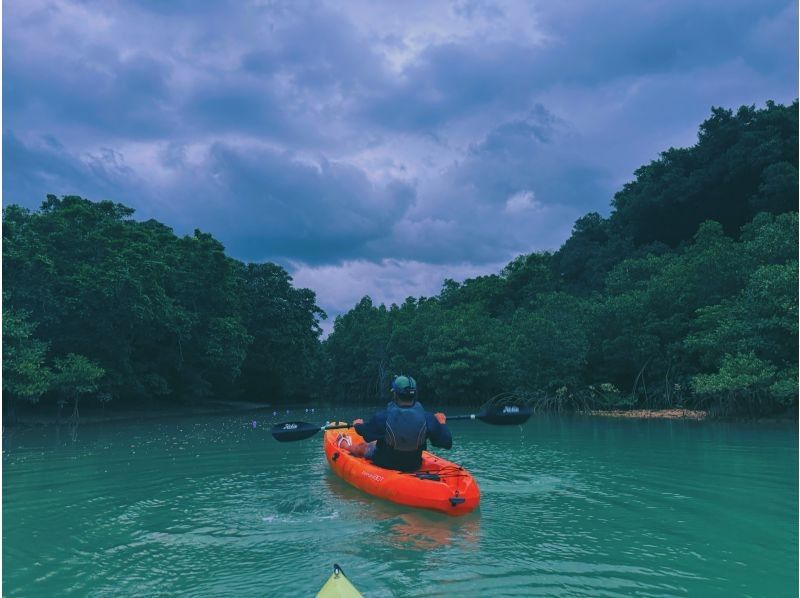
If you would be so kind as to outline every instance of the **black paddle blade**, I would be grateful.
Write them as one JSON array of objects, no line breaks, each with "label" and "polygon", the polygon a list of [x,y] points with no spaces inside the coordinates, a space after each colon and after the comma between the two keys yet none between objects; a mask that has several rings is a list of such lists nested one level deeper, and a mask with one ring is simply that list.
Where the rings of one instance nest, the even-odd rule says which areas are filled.
[{"label": "black paddle blade", "polygon": [[531,416],[532,412],[530,408],[524,406],[505,405],[505,406],[492,408],[481,413],[477,417],[482,421],[495,425],[520,425],[526,422]]},{"label": "black paddle blade", "polygon": [[302,440],[312,437],[321,430],[320,426],[304,422],[287,422],[273,425],[271,429],[271,433],[275,439],[281,442],[286,442]]}]

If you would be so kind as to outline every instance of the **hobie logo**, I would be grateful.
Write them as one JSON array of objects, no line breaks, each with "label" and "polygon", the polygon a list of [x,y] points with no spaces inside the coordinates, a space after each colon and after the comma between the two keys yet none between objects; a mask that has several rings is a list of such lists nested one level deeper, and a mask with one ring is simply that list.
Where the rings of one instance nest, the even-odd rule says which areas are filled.
[{"label": "hobie logo", "polygon": [[283,429],[286,430],[293,430],[298,428],[298,424],[288,423],[284,425]]},{"label": "hobie logo", "polygon": [[362,471],[362,475],[370,478],[377,482],[382,482],[384,479],[384,477],[367,471]]},{"label": "hobie logo", "polygon": [[512,413],[519,413],[520,411],[519,407],[515,406],[505,406],[502,412],[507,414]]}]

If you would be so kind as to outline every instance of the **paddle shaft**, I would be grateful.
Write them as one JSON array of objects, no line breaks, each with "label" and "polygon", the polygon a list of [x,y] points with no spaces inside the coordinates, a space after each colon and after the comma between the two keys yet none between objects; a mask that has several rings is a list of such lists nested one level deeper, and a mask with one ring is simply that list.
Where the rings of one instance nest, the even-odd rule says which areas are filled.
[{"label": "paddle shaft", "polygon": [[337,424],[322,426],[321,425],[320,430],[323,431],[339,429],[343,429],[353,427],[353,423],[341,423]]},{"label": "paddle shaft", "polygon": [[446,421],[463,420],[472,420],[479,419],[479,416],[475,414],[468,414],[464,415],[447,416]]},{"label": "paddle shaft", "polygon": [[[274,425],[270,431],[276,440],[283,442],[302,440],[314,436],[320,431],[350,428],[354,425],[350,423],[342,423],[320,426],[304,422],[288,422]],[[459,415],[448,417],[448,421],[459,420],[473,420],[478,419],[486,423],[497,425],[522,425],[531,415],[530,409],[526,407],[505,406],[502,410],[490,411],[485,411],[477,414]]]}]

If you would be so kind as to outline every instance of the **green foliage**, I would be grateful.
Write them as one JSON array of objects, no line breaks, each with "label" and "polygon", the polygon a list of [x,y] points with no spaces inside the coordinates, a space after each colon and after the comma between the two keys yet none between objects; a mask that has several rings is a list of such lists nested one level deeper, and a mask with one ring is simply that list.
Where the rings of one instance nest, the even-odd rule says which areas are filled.
[{"label": "green foliage", "polygon": [[441,403],[455,399],[466,402],[477,401],[491,394],[497,379],[502,359],[502,346],[506,335],[502,323],[486,314],[478,303],[454,309],[440,311],[441,319],[429,334],[422,373],[429,382],[429,394]]},{"label": "green foliage", "polygon": [[329,398],[337,400],[368,401],[382,395],[382,389],[388,386],[388,376],[387,365],[392,334],[389,311],[383,305],[375,308],[370,297],[364,297],[350,312],[335,319],[334,328],[325,345],[326,373],[325,385]]},{"label": "green foliage", "polygon": [[602,288],[606,273],[621,259],[633,257],[633,244],[627,236],[619,234],[612,222],[602,218],[598,213],[590,213],[577,220],[573,228],[571,236],[554,255],[552,266],[555,278],[561,282],[565,289],[577,294],[585,294]]},{"label": "green foliage", "polygon": [[[12,205],[3,210],[4,340],[14,338],[4,355],[4,371],[9,377],[3,393],[32,398],[47,394],[116,397],[123,403],[143,403],[153,406],[166,399],[233,398],[246,394],[248,399],[278,401],[309,394],[313,390],[320,331],[317,318],[324,317],[311,291],[293,288],[287,272],[273,264],[245,265],[226,256],[223,245],[201,230],[181,238],[157,221],[135,222],[132,209],[110,202],[93,202],[74,196],[58,198],[50,194],[37,213]],[[31,373],[45,367],[45,348],[54,356],[54,377],[46,385],[47,376]]]},{"label": "green foliage", "polygon": [[617,387],[609,383],[602,383],[588,386],[591,397],[591,406],[596,409],[610,409],[633,406],[633,397],[622,393]]},{"label": "green foliage", "polygon": [[32,336],[37,324],[28,320],[26,312],[14,309],[4,302],[3,309],[3,393],[11,400],[17,398],[35,403],[50,388],[52,373],[45,363],[48,344]]},{"label": "green foliage", "polygon": [[702,395],[710,394],[741,393],[751,393],[766,390],[775,380],[776,368],[763,360],[757,358],[752,351],[745,354],[738,353],[734,355],[726,354],[722,358],[719,370],[712,374],[697,374],[692,381],[694,391]]},{"label": "green foliage", "polygon": [[592,306],[583,300],[564,293],[541,294],[533,309],[521,309],[517,311],[511,324],[510,355],[512,367],[510,379],[515,388],[543,390],[550,392],[562,387],[570,389],[578,388],[585,378],[589,340],[587,332]]},{"label": "green foliage", "polygon": [[282,267],[270,263],[258,264],[248,264],[243,274],[244,316],[247,331],[253,341],[249,347],[242,368],[241,386],[245,395],[251,397],[267,397],[298,398],[307,397],[316,394],[315,376],[320,360],[319,338],[321,331],[317,319],[326,317],[325,313],[315,305],[315,294],[307,289],[295,289],[292,285],[292,279]]},{"label": "green foliage", "polygon": [[726,234],[733,237],[757,212],[766,210],[776,213],[797,209],[797,151],[798,105],[796,100],[791,106],[783,106],[768,102],[765,109],[743,106],[735,114],[729,110],[714,107],[711,117],[701,125],[697,144],[691,148],[679,149],[672,148],[662,153],[660,159],[640,168],[635,172],[636,178],[615,195],[611,221],[639,246],[658,241],[674,247],[691,238],[700,223],[710,219],[721,223]]},{"label": "green foliage", "polygon": [[62,395],[74,398],[83,395],[93,393],[98,390],[100,381],[105,374],[105,370],[84,356],[70,353],[64,357],[55,359],[54,366],[53,387]]},{"label": "green foliage", "polygon": [[774,365],[756,356],[754,351],[745,353],[727,354],[722,357],[718,370],[713,373],[696,375],[692,380],[692,388],[700,397],[703,404],[723,413],[736,412],[770,412],[797,400],[797,366],[781,371]]}]

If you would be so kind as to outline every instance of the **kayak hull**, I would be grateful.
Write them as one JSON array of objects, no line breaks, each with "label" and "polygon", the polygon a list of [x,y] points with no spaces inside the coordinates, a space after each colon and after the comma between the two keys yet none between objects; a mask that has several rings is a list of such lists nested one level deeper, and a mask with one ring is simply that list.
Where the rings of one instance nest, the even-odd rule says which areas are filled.
[{"label": "kayak hull", "polygon": [[479,505],[480,495],[478,484],[468,471],[456,464],[424,450],[422,466],[417,472],[407,473],[376,467],[371,461],[351,455],[347,447],[364,441],[352,428],[326,431],[323,440],[324,449],[328,463],[335,474],[352,485],[371,495],[403,505],[441,512],[451,516],[464,515],[472,511]]}]

